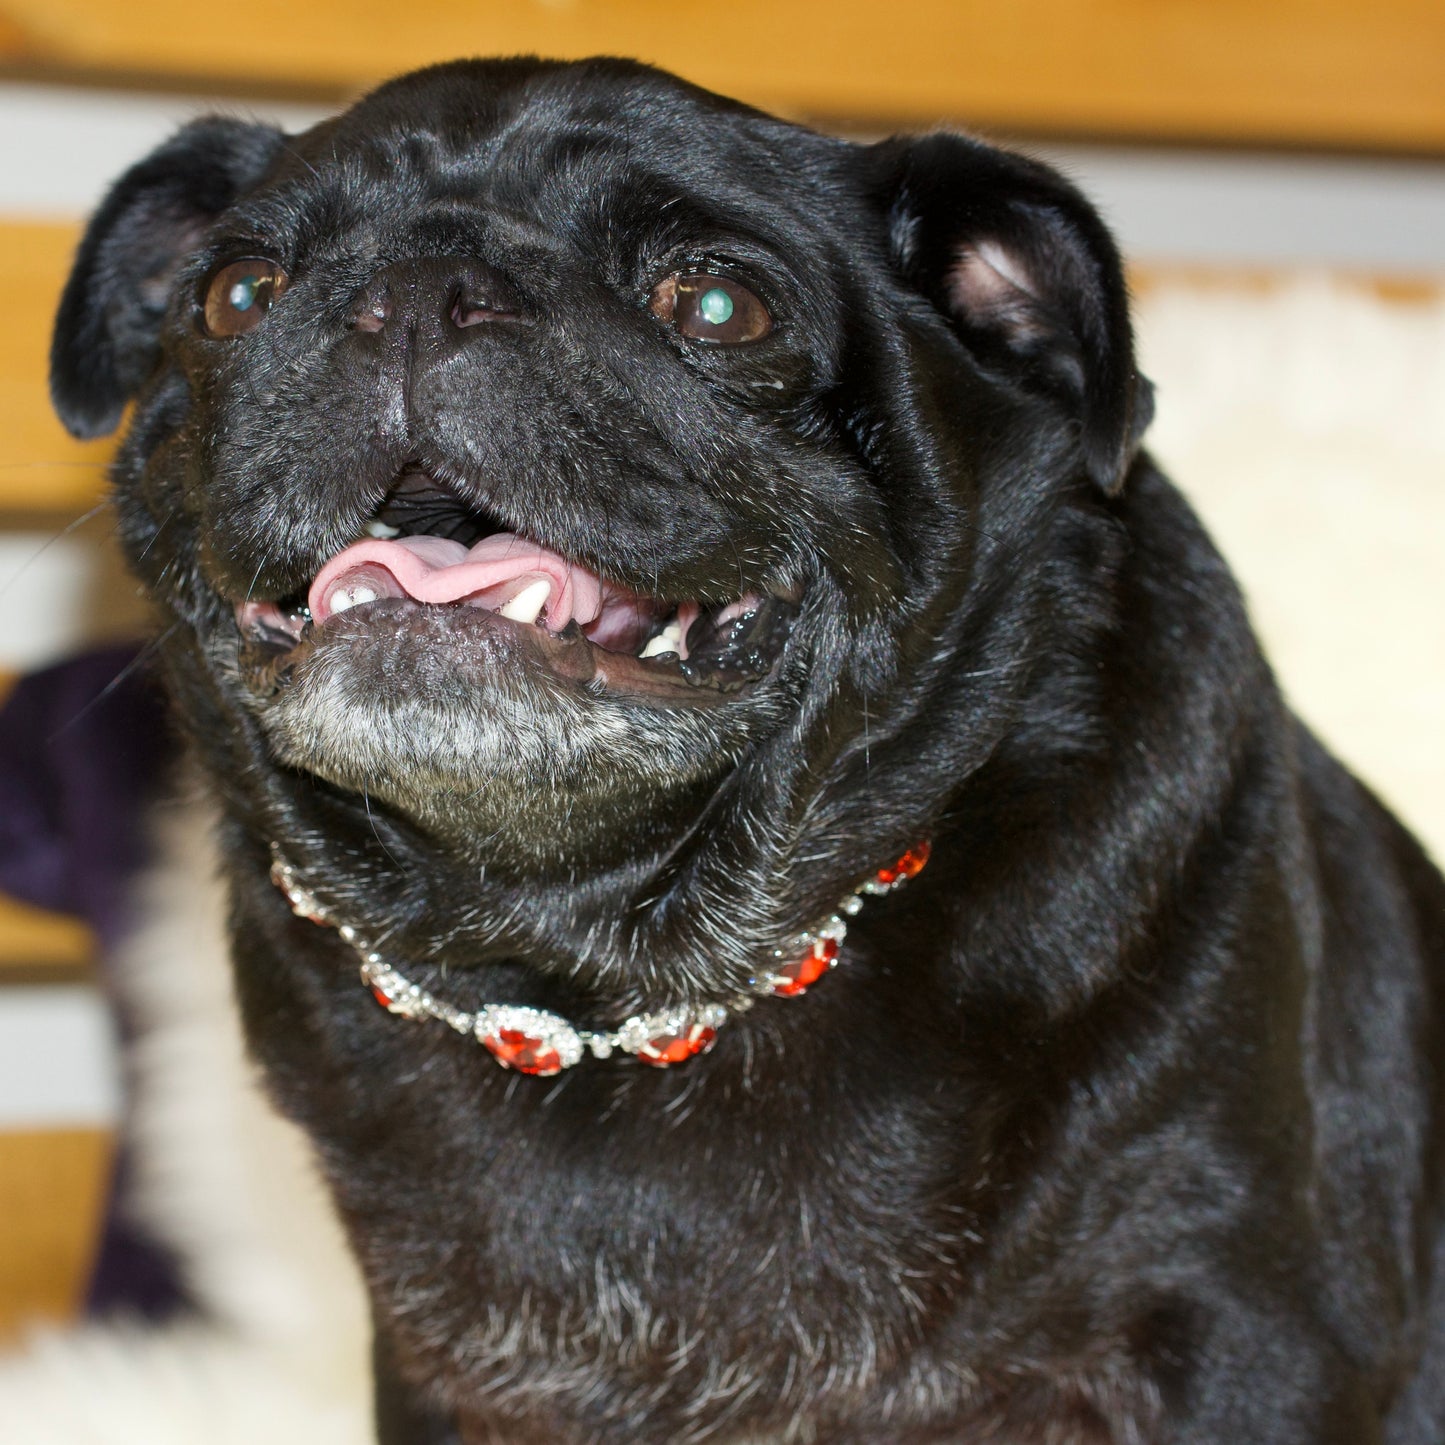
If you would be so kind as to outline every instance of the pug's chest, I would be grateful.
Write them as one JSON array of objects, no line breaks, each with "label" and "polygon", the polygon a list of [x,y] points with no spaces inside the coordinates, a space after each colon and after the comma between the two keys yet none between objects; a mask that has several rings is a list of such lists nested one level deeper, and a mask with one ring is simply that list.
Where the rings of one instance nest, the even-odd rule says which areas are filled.
[{"label": "pug's chest", "polygon": [[[516,1286],[439,1316],[413,1316],[402,1328],[462,1425],[462,1445],[601,1445],[640,1438],[733,1445],[885,1445],[981,1445],[1006,1439],[1012,1445],[1113,1445],[1153,1438],[1157,1405],[1146,1383],[1107,1360],[1045,1362],[995,1344],[907,1338],[863,1279],[851,1298],[840,1289],[832,1296],[833,1315],[781,1293],[744,1311],[737,1300],[701,1284],[685,1299],[647,1292],[599,1259],[596,1286],[564,1301]],[[400,1287],[396,1299],[410,1309],[415,1283]]]},{"label": "pug's chest", "polygon": [[417,1380],[430,1380],[460,1418],[478,1420],[464,1440],[568,1444],[637,1438],[626,1423],[645,1420],[647,1437],[757,1445],[786,1442],[1011,1440],[1016,1445],[1104,1445],[1117,1437],[1090,1399],[1139,1399],[1124,1414],[1145,1418],[1145,1396],[1110,1358],[1082,1362],[1022,1344],[1036,1324],[1020,1290],[998,1302],[992,1338],[980,1296],[981,1240],[962,1190],[970,1170],[942,1143],[924,1150],[895,1109],[892,1142],[861,1113],[794,1096],[769,1129],[748,1110],[727,1112],[679,1068],[658,1092],[636,1063],[565,1084],[490,1073],[448,1083],[442,1066],[412,1070],[429,1084],[427,1111],[374,1119],[365,1148],[327,1149],[335,1186],[384,1328],[395,1337]]},{"label": "pug's chest", "polygon": [[[662,1069],[628,1058],[586,1059],[550,1078],[503,1069],[491,1052],[433,1019],[398,1018],[327,954],[305,959],[281,951],[270,959],[296,1005],[278,1017],[247,1009],[254,1044],[285,1107],[312,1133],[372,1295],[378,1328],[394,1341],[404,1374],[460,1417],[486,1421],[470,1439],[576,1445],[642,1436],[681,1442],[1010,1440],[1011,1445],[1102,1445],[1118,1437],[1117,1420],[1146,1419],[1147,1393],[1089,1326],[1084,1261],[1056,1260],[1028,1279],[996,1266],[1003,1232],[998,1149],[983,1121],[1003,1116],[998,1090],[982,1073],[939,1092],[929,1069],[889,1068],[868,1053],[870,1033],[848,1027],[847,977],[776,1017],[801,1021],[785,1038],[762,1007],[728,1024],[711,1052]],[[813,1003],[838,1012],[826,1030],[811,1029]],[[1105,1425],[1094,1399],[1121,1401]],[[264,972],[258,950],[242,980]]]},{"label": "pug's chest", "polygon": [[603,1445],[642,1438],[716,1445],[961,1445],[1130,1445],[1159,1437],[1159,1401],[1145,1380],[1102,1360],[1047,1365],[1020,1352],[1009,1359],[990,1349],[955,1358],[922,1341],[898,1355],[887,1348],[883,1329],[801,1337],[789,1312],[757,1320],[747,1337],[699,1327],[669,1335],[661,1313],[649,1317],[658,1334],[652,1341],[631,1330],[607,1337],[605,1313],[567,1338],[550,1335],[529,1304],[496,1310],[483,1347],[479,1332],[467,1335],[463,1349],[476,1371],[444,1373],[433,1360],[431,1379],[442,1380],[459,1422],[461,1445]]}]

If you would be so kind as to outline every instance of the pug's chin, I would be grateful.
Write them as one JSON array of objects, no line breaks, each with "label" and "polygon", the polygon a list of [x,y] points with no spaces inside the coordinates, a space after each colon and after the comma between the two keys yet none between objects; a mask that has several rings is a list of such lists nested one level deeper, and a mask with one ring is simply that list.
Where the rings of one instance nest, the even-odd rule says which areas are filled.
[{"label": "pug's chin", "polygon": [[709,794],[776,719],[779,706],[762,689],[728,701],[679,706],[610,690],[605,681],[579,672],[555,641],[491,623],[488,614],[461,615],[419,609],[360,610],[334,619],[303,645],[259,675],[252,660],[248,698],[277,760],[398,812],[472,861],[499,868],[635,857],[640,835],[657,839]]}]

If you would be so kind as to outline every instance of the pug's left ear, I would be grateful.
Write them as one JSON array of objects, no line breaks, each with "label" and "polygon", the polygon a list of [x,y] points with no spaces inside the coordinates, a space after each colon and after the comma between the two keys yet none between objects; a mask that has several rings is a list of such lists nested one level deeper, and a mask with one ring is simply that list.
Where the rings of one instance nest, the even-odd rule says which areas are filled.
[{"label": "pug's left ear", "polygon": [[51,348],[51,397],[62,423],[78,438],[93,438],[110,433],[119,423],[126,403],[157,363],[160,332],[173,276],[188,251],[198,244],[207,227],[266,171],[286,138],[276,128],[222,117],[205,117],[191,122],[117,180],[86,230],[60,303]]},{"label": "pug's left ear", "polygon": [[1118,251],[1098,214],[1074,187],[1045,165],[962,136],[937,133],[923,138],[888,140],[870,149],[877,198],[886,209],[894,265],[952,322],[965,344],[987,365],[1008,370],[1021,386],[1051,395],[1077,415],[1083,467],[1105,491],[1117,491],[1153,413],[1152,386],[1135,368],[1125,283]]}]

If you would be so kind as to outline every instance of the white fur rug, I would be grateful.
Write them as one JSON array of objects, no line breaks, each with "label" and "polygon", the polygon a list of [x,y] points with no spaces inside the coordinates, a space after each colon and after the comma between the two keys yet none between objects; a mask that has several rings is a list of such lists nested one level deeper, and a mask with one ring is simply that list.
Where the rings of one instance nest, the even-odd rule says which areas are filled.
[{"label": "white fur rug", "polygon": [[1438,861],[1445,862],[1445,288],[1430,302],[1387,301],[1367,290],[1308,276],[1272,293],[1249,287],[1164,287],[1143,299],[1138,318],[1142,367],[1158,385],[1158,413],[1148,444],[1201,512],[1245,587],[1257,627],[1296,710],[1426,839]]},{"label": "white fur rug", "polygon": [[35,1334],[23,1355],[0,1359],[0,1440],[18,1445],[361,1445],[370,1440],[367,1330],[361,1288],[299,1133],[267,1107],[243,1050],[235,1018],[223,940],[223,908],[205,807],[192,800],[158,809],[159,863],[140,883],[142,925],[127,943],[117,973],[125,977],[143,1034],[129,1064],[136,1115],[135,1176],[129,1207],[177,1250],[192,1293],[216,1321],[155,1328],[101,1325]]},{"label": "white fur rug", "polygon": [[[1282,289],[1160,287],[1139,306],[1143,367],[1160,386],[1153,449],[1196,500],[1245,581],[1257,621],[1298,709],[1445,854],[1445,320],[1445,302],[1397,304],[1322,280],[1303,279]],[[20,1445],[361,1445],[369,1438],[363,1309],[359,1289],[298,1138],[260,1102],[230,1014],[217,902],[197,812],[172,808],[162,820],[167,862],[143,884],[146,924],[128,949],[131,978],[150,1029],[134,1063],[144,1165],[131,1204],[181,1249],[195,1290],[222,1323],[151,1330],[107,1326],[35,1335],[22,1352],[0,1361],[0,1437]]]}]

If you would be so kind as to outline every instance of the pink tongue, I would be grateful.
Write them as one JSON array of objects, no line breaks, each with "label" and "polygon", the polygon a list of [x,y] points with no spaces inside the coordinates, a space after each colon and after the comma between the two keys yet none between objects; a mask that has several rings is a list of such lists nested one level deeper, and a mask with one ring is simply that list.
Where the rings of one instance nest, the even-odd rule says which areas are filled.
[{"label": "pink tongue", "polygon": [[509,533],[497,533],[468,549],[460,543],[423,534],[394,540],[366,539],[345,549],[323,566],[310,587],[307,604],[317,625],[347,606],[386,597],[407,597],[430,604],[461,603],[497,612],[539,581],[546,581],[550,592],[537,617],[555,634],[575,620],[593,643],[616,650],[632,651],[660,621],[657,604],[598,578],[594,573],[533,542]]},{"label": "pink tongue", "polygon": [[463,602],[496,611],[537,581],[545,579],[551,588],[542,614],[550,630],[559,631],[573,620],[584,626],[597,620],[603,609],[603,586],[595,575],[537,544],[506,532],[487,537],[469,550],[459,542],[425,535],[392,540],[366,539],[343,550],[321,569],[310,588],[307,602],[318,625],[352,601],[366,601],[381,597],[408,597],[424,603],[441,604]]}]

